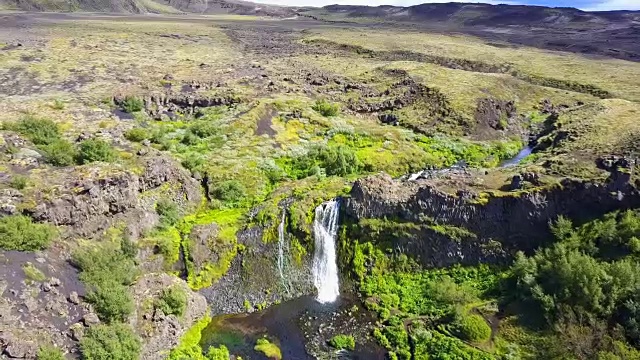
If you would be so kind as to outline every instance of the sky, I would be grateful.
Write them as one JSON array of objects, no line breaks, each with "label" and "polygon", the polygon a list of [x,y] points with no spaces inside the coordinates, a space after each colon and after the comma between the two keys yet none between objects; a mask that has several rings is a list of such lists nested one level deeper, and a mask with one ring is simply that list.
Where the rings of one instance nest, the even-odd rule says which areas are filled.
[{"label": "sky", "polygon": [[477,0],[440,0],[436,1],[430,0],[256,0],[253,1],[278,5],[303,6],[323,6],[337,3],[341,4],[360,5],[368,5],[372,6],[385,5],[408,6],[423,3],[448,2],[479,2],[497,4],[502,3],[528,5],[540,5],[556,7],[573,7],[590,11],[625,10],[640,10],[640,0],[501,0],[485,0],[481,1]]}]

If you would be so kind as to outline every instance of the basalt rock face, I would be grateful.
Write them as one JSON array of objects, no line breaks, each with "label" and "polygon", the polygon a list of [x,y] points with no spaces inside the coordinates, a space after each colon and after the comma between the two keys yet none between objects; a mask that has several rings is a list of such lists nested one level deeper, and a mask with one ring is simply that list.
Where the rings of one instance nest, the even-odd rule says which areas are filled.
[{"label": "basalt rock face", "polygon": [[[469,192],[461,192],[456,195],[445,193],[434,186],[427,180],[416,182],[406,182],[394,180],[387,175],[378,175],[363,179],[355,183],[349,198],[345,199],[344,213],[351,222],[363,219],[389,219],[393,222],[415,224],[396,238],[391,245],[394,251],[414,256],[425,266],[445,266],[458,263],[467,264],[508,261],[518,251],[531,252],[551,239],[549,223],[561,215],[569,218],[578,223],[620,209],[640,207],[640,193],[634,184],[610,178],[610,181],[601,183],[566,179],[556,186],[535,190],[499,196],[489,194],[485,198]],[[450,236],[441,226],[458,229],[459,236]]]},{"label": "basalt rock face", "polygon": [[73,174],[62,188],[64,192],[51,200],[43,201],[33,209],[28,211],[35,220],[65,226],[75,235],[90,236],[104,230],[117,221],[121,221],[128,225],[127,230],[129,236],[136,239],[141,232],[152,228],[157,224],[158,218],[154,208],[155,198],[139,196],[144,193],[159,190],[164,186],[169,185],[166,191],[172,193],[174,201],[183,208],[200,202],[202,196],[199,183],[190,177],[188,173],[170,160],[160,156],[150,156],[145,159],[143,174],[139,175],[129,171],[120,171],[108,174],[101,174],[98,168],[90,169],[88,174]]}]

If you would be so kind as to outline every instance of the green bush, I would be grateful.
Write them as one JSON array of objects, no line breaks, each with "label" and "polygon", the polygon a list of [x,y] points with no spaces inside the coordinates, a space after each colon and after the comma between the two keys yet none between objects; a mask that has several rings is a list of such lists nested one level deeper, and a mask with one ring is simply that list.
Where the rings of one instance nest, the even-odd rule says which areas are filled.
[{"label": "green bush", "polygon": [[135,129],[128,130],[124,135],[127,140],[134,142],[141,142],[144,140],[149,138],[148,134],[146,130],[142,128],[133,128]]},{"label": "green bush", "polygon": [[55,235],[55,231],[50,225],[33,223],[31,218],[21,215],[13,215],[0,218],[0,248],[4,250],[33,251],[45,249],[49,244]]},{"label": "green bush", "polygon": [[44,282],[47,278],[45,274],[31,263],[27,262],[28,263],[23,264],[22,268],[25,276],[28,280],[36,282]]},{"label": "green bush", "polygon": [[88,246],[77,251],[73,254],[72,261],[73,265],[81,270],[80,279],[86,284],[98,287],[113,281],[123,285],[130,285],[136,277],[134,260],[129,257],[120,249],[115,249],[110,246],[102,246],[90,247]]},{"label": "green bush", "polygon": [[482,342],[488,340],[491,335],[491,329],[482,316],[475,314],[459,314],[456,319],[455,323],[453,325],[455,332],[461,339],[474,342]]},{"label": "green bush", "polygon": [[337,116],[340,110],[339,104],[333,104],[324,99],[317,100],[311,108],[316,111],[322,115],[322,116],[327,117]]},{"label": "green bush", "polygon": [[130,113],[138,112],[142,110],[144,108],[144,104],[142,100],[138,98],[134,97],[126,97],[122,103],[122,108],[125,112]]},{"label": "green bush", "polygon": [[189,146],[197,145],[200,142],[200,138],[188,130],[183,136],[181,142],[183,144]]},{"label": "green bush", "polygon": [[37,356],[37,360],[65,360],[65,359],[64,355],[60,349],[51,345],[47,345],[42,347],[38,350]]},{"label": "green bush", "polygon": [[218,199],[224,202],[234,204],[238,203],[242,201],[246,195],[246,189],[243,184],[236,180],[227,180],[217,185],[213,191],[213,196]]},{"label": "green bush", "polygon": [[46,162],[55,166],[69,166],[74,164],[77,156],[77,152],[74,146],[69,142],[63,139],[59,139],[50,143],[39,147],[43,155]]},{"label": "green bush", "polygon": [[23,190],[27,185],[27,177],[20,175],[13,175],[9,183],[9,186],[15,189],[19,190]]},{"label": "green bush", "polygon": [[162,224],[171,226],[176,224],[180,218],[180,214],[177,205],[172,201],[166,199],[162,199],[157,202],[156,207],[156,211],[159,216],[160,214],[160,220]]},{"label": "green bush", "polygon": [[362,164],[358,159],[352,149],[343,145],[329,147],[325,146],[317,146],[312,148],[304,155],[292,159],[288,171],[291,177],[298,179],[306,178],[306,177],[323,173],[329,176],[345,176],[356,173],[362,169]]},{"label": "green bush", "polygon": [[141,344],[139,339],[128,325],[118,323],[114,324],[103,324],[90,327],[80,342],[80,348],[83,360],[132,360],[138,358],[141,348]]},{"label": "green bush", "polygon": [[27,116],[16,123],[9,125],[8,128],[17,132],[25,136],[36,145],[46,145],[60,139],[60,132],[57,124],[50,120],[37,118],[31,116]]},{"label": "green bush", "polygon": [[353,336],[349,335],[337,335],[330,339],[329,344],[330,346],[336,349],[340,349],[353,350],[355,349],[355,340]]},{"label": "green bush", "polygon": [[215,135],[218,131],[218,127],[214,123],[206,121],[198,121],[189,127],[189,132],[196,136],[200,138],[206,138]]},{"label": "green bush", "polygon": [[181,316],[183,315],[187,305],[187,295],[184,290],[177,286],[174,286],[167,289],[163,289],[162,293],[160,297],[156,302],[155,307],[163,311],[164,314],[168,315],[172,315]]},{"label": "green bush", "polygon": [[115,281],[106,281],[94,287],[94,289],[90,290],[86,296],[86,301],[92,304],[100,319],[108,323],[124,321],[132,313],[134,306],[133,301],[127,287]]},{"label": "green bush", "polygon": [[102,140],[96,139],[90,139],[82,142],[79,147],[78,158],[78,163],[85,164],[98,161],[109,162],[114,161],[116,157],[116,153],[113,148],[110,144]]},{"label": "green bush", "polygon": [[190,153],[186,155],[186,157],[182,160],[181,164],[183,167],[191,171],[192,171],[197,169],[205,163],[204,159],[202,155],[195,153]]},{"label": "green bush", "polygon": [[226,346],[222,345],[219,346],[221,347],[215,347],[211,346],[208,351],[206,357],[207,360],[228,360],[230,359],[230,355],[229,351]]}]

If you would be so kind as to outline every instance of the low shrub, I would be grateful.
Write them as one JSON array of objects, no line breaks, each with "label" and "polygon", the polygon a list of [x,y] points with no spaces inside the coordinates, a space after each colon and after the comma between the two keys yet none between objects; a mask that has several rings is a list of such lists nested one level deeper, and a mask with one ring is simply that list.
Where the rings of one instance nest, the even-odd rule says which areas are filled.
[{"label": "low shrub", "polygon": [[81,164],[85,164],[98,161],[109,162],[114,161],[116,157],[116,153],[113,148],[110,144],[102,140],[96,139],[90,139],[82,142],[79,147],[78,158],[78,162]]},{"label": "low shrub", "polygon": [[37,268],[32,264],[32,263],[28,262],[22,266],[23,271],[26,278],[31,281],[36,282],[43,282],[47,279],[45,274]]},{"label": "low shrub", "polygon": [[324,99],[315,101],[317,102],[311,108],[322,115],[322,116],[327,117],[337,116],[340,110],[339,104],[335,104],[331,103]]},{"label": "low shrub", "polygon": [[238,203],[242,201],[246,195],[246,189],[243,184],[236,180],[227,180],[217,185],[213,191],[213,196],[218,199],[224,202],[234,204]]},{"label": "low shrub", "polygon": [[149,136],[146,130],[142,128],[133,128],[135,129],[128,130],[124,135],[127,140],[134,142],[141,142],[149,138]]},{"label": "low shrub", "polygon": [[187,305],[187,295],[184,290],[177,286],[174,286],[167,289],[163,289],[162,293],[160,297],[156,302],[155,307],[163,311],[164,314],[168,315],[172,315],[181,316],[183,315]]},{"label": "low shrub", "polygon": [[206,121],[199,121],[190,126],[189,132],[196,136],[200,138],[206,138],[215,135],[218,131],[218,127],[214,123]]},{"label": "low shrub", "polygon": [[142,110],[144,108],[144,104],[142,100],[138,98],[134,97],[126,97],[122,103],[122,108],[125,112],[130,113],[138,112]]},{"label": "low shrub", "polygon": [[176,204],[172,201],[166,199],[162,199],[157,202],[156,207],[156,211],[159,216],[160,214],[160,220],[163,225],[167,225],[171,226],[176,224],[180,218],[179,210]]},{"label": "low shrub", "polygon": [[139,339],[128,325],[118,323],[114,324],[102,324],[93,326],[87,329],[86,333],[80,341],[80,348],[83,360],[130,360],[138,358],[141,348],[141,344]]},{"label": "low shrub", "polygon": [[453,327],[457,336],[464,340],[475,342],[480,342],[488,340],[491,335],[491,328],[481,316],[476,314],[459,314],[454,322]]},{"label": "low shrub", "polygon": [[9,130],[13,130],[28,138],[32,142],[36,145],[44,145],[49,144],[59,139],[61,135],[57,124],[50,120],[46,119],[42,119],[30,116],[26,116],[17,122],[7,126]]},{"label": "low shrub", "polygon": [[40,146],[39,148],[43,155],[46,162],[52,165],[57,166],[69,166],[74,164],[77,156],[77,151],[75,147],[69,142],[63,139],[59,139],[55,141],[45,145]]},{"label": "low shrub", "polygon": [[109,323],[124,321],[132,312],[134,307],[133,300],[128,291],[127,287],[111,279],[110,281],[105,281],[98,285],[88,292],[86,299],[93,307],[102,321]]},{"label": "low shrub", "polygon": [[65,358],[63,352],[58,348],[51,345],[47,345],[40,347],[40,348],[37,353],[37,360],[65,360]]},{"label": "low shrub", "polygon": [[329,341],[329,345],[334,348],[337,349],[354,350],[355,348],[355,340],[353,336],[349,335],[336,335]]},{"label": "low shrub", "polygon": [[26,188],[27,184],[27,177],[20,175],[14,175],[11,179],[9,183],[9,186],[13,188],[18,190],[22,190]]},{"label": "low shrub", "polygon": [[33,223],[32,219],[26,216],[20,215],[13,215],[0,218],[0,248],[4,250],[31,251],[42,250],[47,247],[55,235],[55,231],[50,225]]}]

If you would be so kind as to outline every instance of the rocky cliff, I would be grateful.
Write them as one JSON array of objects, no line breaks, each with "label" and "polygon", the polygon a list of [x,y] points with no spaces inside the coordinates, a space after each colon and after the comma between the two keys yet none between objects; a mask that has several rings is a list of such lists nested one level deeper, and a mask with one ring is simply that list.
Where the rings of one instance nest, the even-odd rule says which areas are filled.
[{"label": "rocky cliff", "polygon": [[[640,206],[640,192],[627,176],[620,182],[620,172],[613,172],[608,182],[597,182],[565,179],[554,185],[523,191],[478,194],[470,191],[460,191],[456,194],[450,194],[440,189],[428,180],[421,180],[414,182],[395,180],[385,174],[368,177],[356,182],[349,197],[345,201],[345,214],[348,222],[359,222],[358,226],[352,226],[351,237],[362,241],[373,240],[401,253],[413,255],[425,266],[445,266],[455,264],[474,264],[480,262],[498,262],[510,259],[517,251],[531,252],[551,238],[549,224],[560,216],[564,216],[578,223],[612,211]],[[373,223],[369,219],[385,219]]]}]

